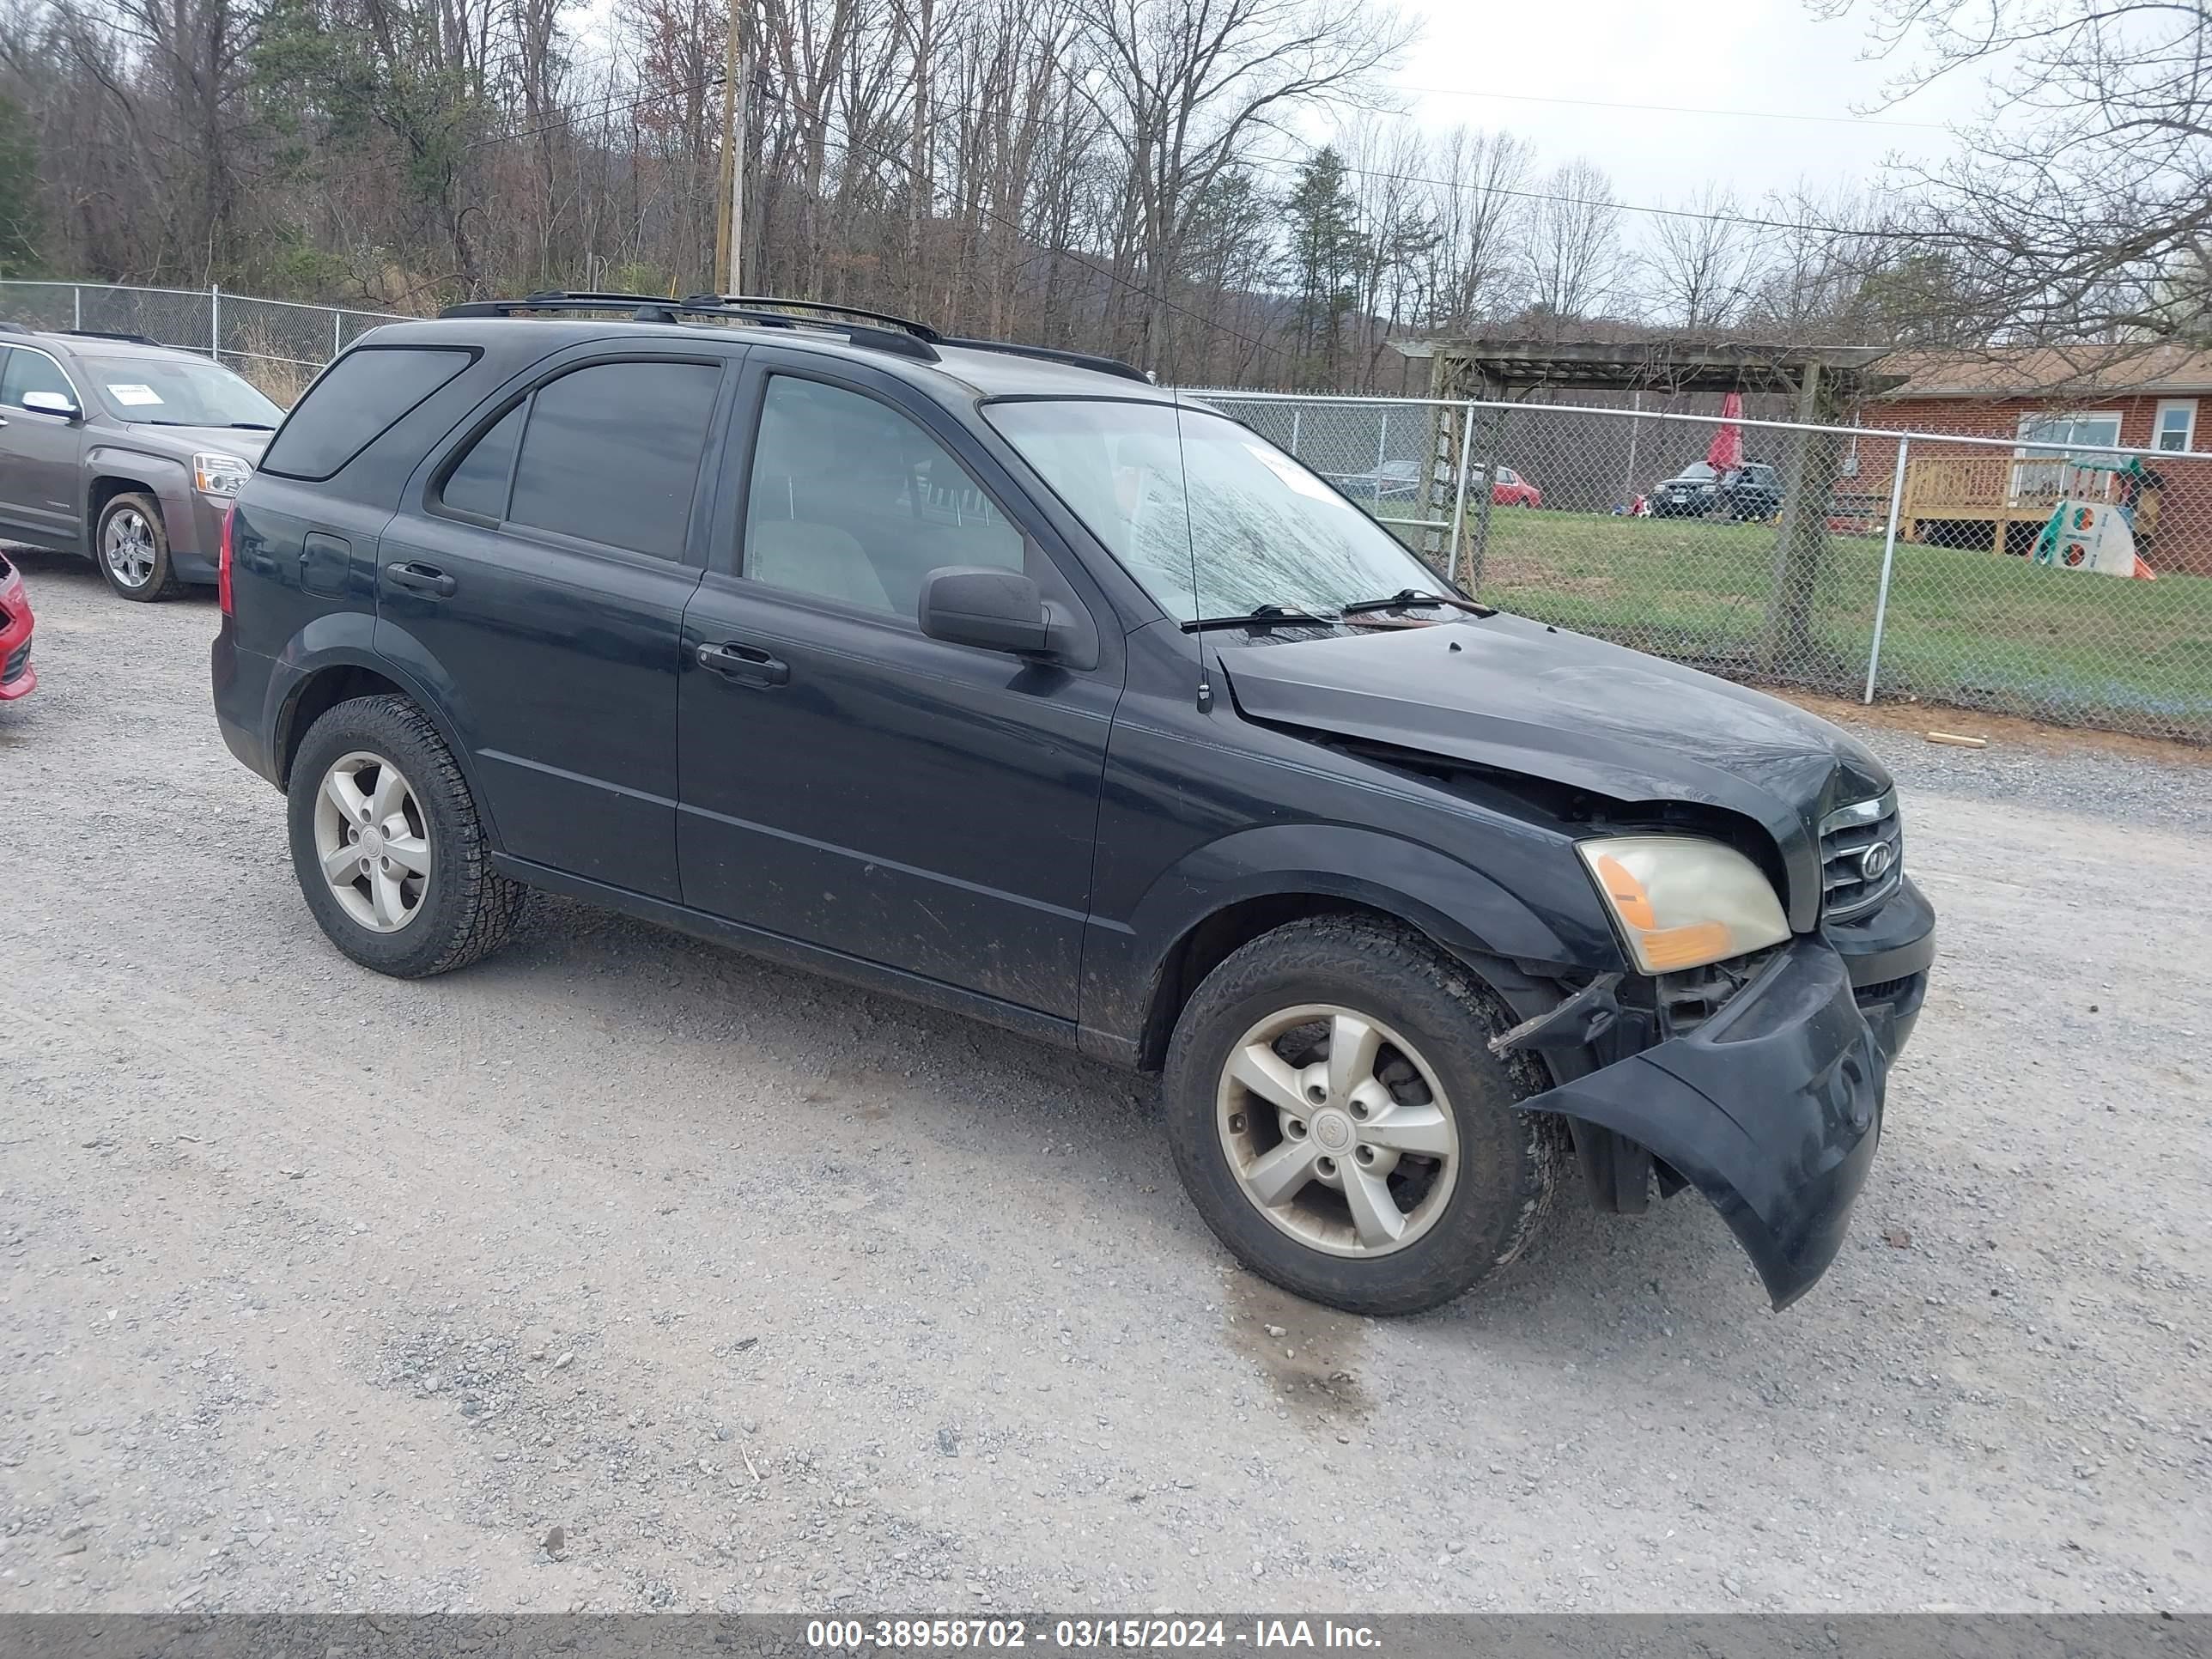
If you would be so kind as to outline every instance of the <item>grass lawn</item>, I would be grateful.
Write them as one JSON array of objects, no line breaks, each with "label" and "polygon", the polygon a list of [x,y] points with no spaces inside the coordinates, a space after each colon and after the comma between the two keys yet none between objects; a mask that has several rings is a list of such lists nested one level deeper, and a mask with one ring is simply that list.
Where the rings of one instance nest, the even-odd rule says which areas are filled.
[{"label": "grass lawn", "polygon": [[[2212,580],[2172,574],[2139,582],[2035,565],[2017,556],[1899,544],[1876,692],[2063,721],[2212,741]],[[1492,513],[1480,597],[1523,614],[1729,673],[1749,671],[1765,618],[1776,540],[1775,527],[1501,508]],[[1863,688],[1881,561],[1881,538],[1832,534],[1814,611],[1818,660],[1789,665],[1789,681],[1857,695]]]}]

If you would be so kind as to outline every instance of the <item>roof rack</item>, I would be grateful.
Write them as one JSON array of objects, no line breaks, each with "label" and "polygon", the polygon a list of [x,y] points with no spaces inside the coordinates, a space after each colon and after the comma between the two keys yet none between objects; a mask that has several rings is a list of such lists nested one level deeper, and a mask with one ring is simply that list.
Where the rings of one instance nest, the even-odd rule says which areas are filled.
[{"label": "roof rack", "polygon": [[137,333],[70,328],[41,329],[6,319],[0,319],[0,334],[29,336],[46,333],[67,337],[106,340],[155,347],[162,346],[162,343]]},{"label": "roof rack", "polygon": [[707,317],[767,328],[828,330],[842,333],[850,343],[924,362],[941,362],[937,344],[985,351],[1062,364],[1150,385],[1152,378],[1132,364],[1105,356],[1048,347],[976,338],[950,338],[922,322],[864,307],[774,296],[696,294],[680,299],[614,291],[541,291],[521,298],[469,301],[447,307],[440,313],[442,318],[502,317],[531,311],[580,312],[631,311],[633,321],[673,324],[687,317]]},{"label": "roof rack", "polygon": [[71,328],[56,331],[70,337],[100,339],[161,348],[166,343],[139,333]]},{"label": "roof rack", "polygon": [[1061,349],[977,338],[952,337],[942,339],[939,343],[956,348],[986,351],[1062,364],[1152,385],[1152,380],[1146,372],[1123,361],[1102,355]]},{"label": "roof rack", "polygon": [[928,325],[890,313],[856,307],[763,295],[726,295],[703,294],[690,296],[685,303],[752,308],[773,307],[781,313],[836,319],[849,319],[872,325],[880,325],[902,330],[926,342],[934,343],[941,338],[938,331]]},{"label": "roof rack", "polygon": [[766,328],[825,329],[842,333],[851,343],[925,362],[939,361],[928,339],[902,322],[896,329],[839,320],[840,314],[878,315],[847,313],[843,307],[811,306],[808,301],[770,302],[818,313],[806,316],[758,308],[761,302],[726,300],[717,295],[693,295],[679,301],[649,295],[599,292],[554,291],[536,293],[520,299],[469,301],[445,307],[441,318],[505,317],[519,312],[545,311],[585,312],[631,309],[633,321],[673,324],[686,317],[711,318]]}]

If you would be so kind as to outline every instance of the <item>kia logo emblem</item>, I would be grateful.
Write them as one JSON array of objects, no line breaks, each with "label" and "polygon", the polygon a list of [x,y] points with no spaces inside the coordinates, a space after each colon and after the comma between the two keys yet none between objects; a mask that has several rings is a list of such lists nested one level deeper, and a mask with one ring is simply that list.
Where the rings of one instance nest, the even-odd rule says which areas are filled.
[{"label": "kia logo emblem", "polygon": [[1877,882],[1888,872],[1894,861],[1894,851],[1887,842],[1878,842],[1867,848],[1860,856],[1860,867],[1863,878],[1869,883]]}]

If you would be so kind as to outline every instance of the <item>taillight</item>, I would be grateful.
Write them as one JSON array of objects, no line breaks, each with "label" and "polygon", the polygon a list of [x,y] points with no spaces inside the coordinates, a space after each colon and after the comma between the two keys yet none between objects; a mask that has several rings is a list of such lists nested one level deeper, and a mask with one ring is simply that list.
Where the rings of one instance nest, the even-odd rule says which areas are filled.
[{"label": "taillight", "polygon": [[232,574],[234,555],[234,532],[236,507],[234,501],[226,508],[222,520],[218,568],[218,597],[221,614],[227,617],[234,615]]}]

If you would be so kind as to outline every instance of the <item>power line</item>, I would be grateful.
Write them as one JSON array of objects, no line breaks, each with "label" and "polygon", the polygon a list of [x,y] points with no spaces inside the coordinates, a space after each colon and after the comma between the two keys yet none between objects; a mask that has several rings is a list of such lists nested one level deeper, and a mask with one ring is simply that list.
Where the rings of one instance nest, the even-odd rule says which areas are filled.
[{"label": "power line", "polygon": [[651,92],[623,102],[614,102],[623,95],[617,93],[599,100],[534,126],[488,136],[459,147],[462,154],[573,126],[583,121],[602,119],[610,116],[629,112],[649,104],[720,87],[725,76],[719,70],[704,79]]},{"label": "power line", "polygon": [[1737,118],[1840,124],[1858,126],[1883,126],[1943,131],[1951,130],[1942,123],[1917,121],[1893,118],[1823,114],[1799,112],[1741,110],[1513,93],[1473,88],[1439,88],[1396,83],[1398,90],[1430,95],[1558,105],[1637,112]]},{"label": "power line", "polygon": [[[1743,227],[1863,239],[1924,240],[1919,232],[1838,226],[1620,202],[1368,168],[1344,162],[1344,172],[1359,177],[1483,193],[1534,202],[1541,202],[1674,219],[1739,225]],[[1295,172],[1306,165],[1294,161],[1261,158],[1238,163],[1242,167],[1279,173]]]},{"label": "power line", "polygon": [[[1917,242],[1925,240],[1923,233],[1911,230],[1827,225],[1737,213],[1733,214],[1615,201],[1361,167],[1346,161],[1342,170],[1355,177],[1528,201],[1692,222],[1731,224],[1749,228],[1872,240]],[[649,104],[720,87],[724,77],[719,71],[702,79],[602,107],[577,111],[538,125],[480,139],[461,147],[463,154],[632,111]],[[1235,164],[1241,168],[1290,176],[1305,164],[1286,158],[1249,158]],[[1005,111],[939,101],[933,127],[956,113],[1000,118]],[[907,171],[911,167],[903,158],[866,146],[840,143],[849,153],[857,148]],[[1595,100],[1543,100],[1547,101],[1598,103]],[[1849,118],[1806,117],[1811,119],[1842,119]],[[1620,105],[1613,107],[1671,107]]]},{"label": "power line", "polygon": [[[1237,340],[1259,352],[1275,357],[1281,355],[1279,349],[1170,299],[1068,249],[1062,247],[1050,250],[1054,257],[1065,258],[1121,288]],[[848,139],[824,136],[823,142],[851,154],[859,151],[871,154],[903,171],[911,172],[911,164],[902,157]],[[1022,227],[979,203],[973,204],[976,211],[994,223],[1013,231],[1018,236],[1026,234]]]},{"label": "power line", "polygon": [[[1735,224],[1748,228],[1871,240],[1924,241],[1924,234],[1917,231],[1827,225],[1740,214],[1720,213],[1613,201],[1378,169],[1341,161],[1342,171],[1355,176],[1516,198],[1681,220]],[[1289,158],[1249,158],[1234,163],[1235,167],[1285,174],[1300,172],[1306,164]],[[938,104],[940,119],[950,112],[997,117],[1006,112],[975,106]],[[901,158],[886,157],[906,166]]]}]

